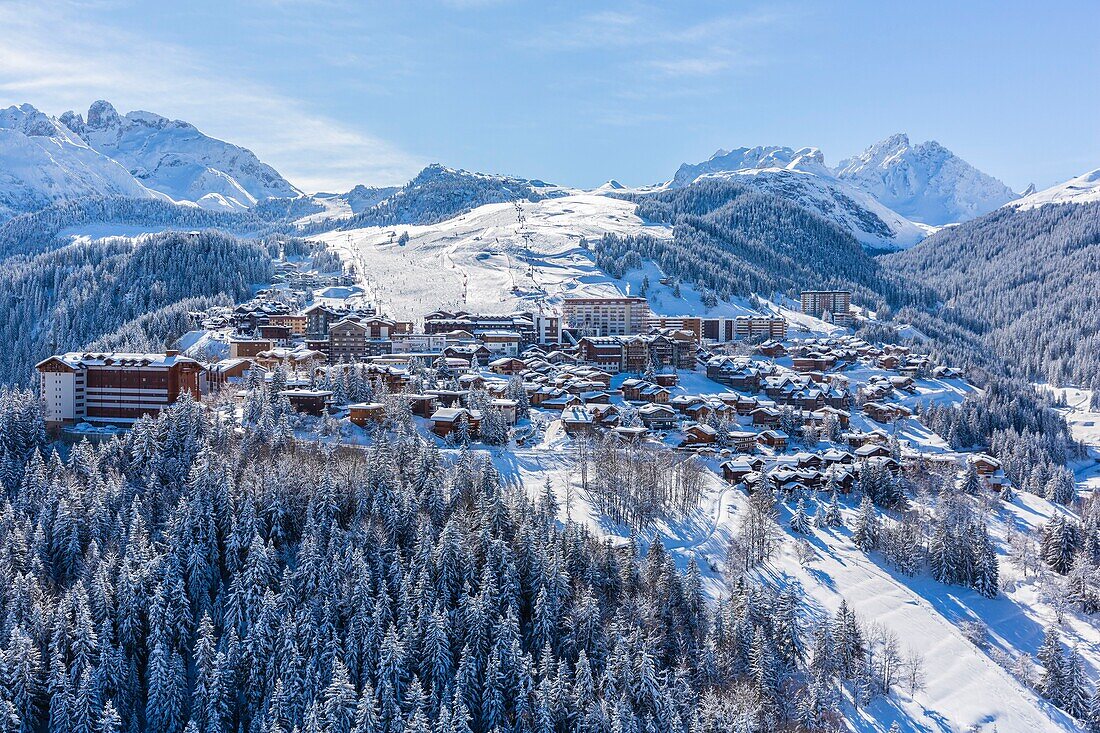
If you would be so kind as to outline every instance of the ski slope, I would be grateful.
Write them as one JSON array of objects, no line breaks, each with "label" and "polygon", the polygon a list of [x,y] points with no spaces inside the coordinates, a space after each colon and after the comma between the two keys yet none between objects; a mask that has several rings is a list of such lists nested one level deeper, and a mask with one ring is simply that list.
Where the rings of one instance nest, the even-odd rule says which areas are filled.
[{"label": "ski slope", "polygon": [[[598,268],[584,245],[606,234],[646,234],[669,239],[672,228],[646,223],[634,213],[635,204],[596,193],[579,193],[538,202],[489,204],[439,224],[419,226],[373,227],[317,235],[357,268],[369,302],[378,303],[391,318],[416,319],[436,309],[458,309],[474,312],[501,313],[523,310],[555,312],[564,296],[613,296],[638,291],[644,277],[650,278],[649,304],[656,313],[674,315],[704,312],[698,293],[684,285],[679,298],[658,282],[663,275],[652,265],[627,274],[625,279],[615,279]],[[726,303],[706,311],[709,315],[729,317],[754,312],[744,304]],[[407,243],[400,243],[403,234],[409,235]]]}]

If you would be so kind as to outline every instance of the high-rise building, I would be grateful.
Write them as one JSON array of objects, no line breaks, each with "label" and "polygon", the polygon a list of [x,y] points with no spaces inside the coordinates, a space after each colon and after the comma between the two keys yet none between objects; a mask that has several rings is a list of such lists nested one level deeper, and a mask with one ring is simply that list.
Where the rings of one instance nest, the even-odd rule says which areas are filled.
[{"label": "high-rise building", "polygon": [[851,298],[851,291],[802,291],[801,296],[801,306],[802,312],[817,317],[821,317],[823,313],[833,314],[837,313],[848,314]]},{"label": "high-rise building", "polygon": [[562,314],[563,326],[572,329],[582,336],[637,335],[647,332],[650,315],[647,299],[639,297],[626,296],[601,298],[597,297],[568,297],[563,300]]}]

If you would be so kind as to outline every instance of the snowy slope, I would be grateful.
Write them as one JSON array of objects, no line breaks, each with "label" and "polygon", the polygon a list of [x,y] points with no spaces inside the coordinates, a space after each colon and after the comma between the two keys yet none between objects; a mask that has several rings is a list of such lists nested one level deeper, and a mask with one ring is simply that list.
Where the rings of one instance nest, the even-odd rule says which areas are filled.
[{"label": "snowy slope", "polygon": [[1036,208],[1045,204],[1088,203],[1100,200],[1100,167],[1068,181],[1037,192],[1033,192],[1007,204],[1009,206],[1024,209]]},{"label": "snowy slope", "polygon": [[867,247],[895,249],[907,248],[917,243],[930,233],[931,229],[911,221],[881,203],[868,193],[838,179],[826,165],[821,151],[816,148],[756,147],[730,151],[720,150],[708,160],[698,164],[681,166],[668,186],[674,188],[684,187],[701,178],[727,178],[789,199],[819,214],[851,232],[860,243]]},{"label": "snowy slope", "polygon": [[841,162],[835,172],[838,178],[872,195],[884,205],[908,218],[925,224],[937,226],[969,220],[986,213],[1018,197],[1005,184],[977,169],[934,140],[912,145],[905,134],[899,133],[872,145],[858,155]]},{"label": "snowy slope", "polygon": [[[878,698],[863,710],[846,709],[847,730],[883,733],[896,720],[905,731],[967,732],[972,731],[1079,731],[1075,721],[1041,699],[999,664],[997,659],[1035,653],[1055,612],[1040,599],[1041,590],[1034,580],[1024,583],[1003,553],[1007,527],[1028,528],[1043,522],[1060,510],[1037,496],[1020,494],[1013,504],[993,509],[990,530],[1001,551],[1002,576],[1011,580],[1008,592],[995,599],[985,599],[972,590],[937,583],[924,574],[908,578],[891,570],[877,553],[867,555],[853,545],[848,528],[812,529],[807,536],[813,559],[802,563],[796,550],[798,536],[785,529],[792,509],[784,506],[780,519],[786,534],[781,553],[759,573],[768,582],[799,584],[808,607],[815,613],[832,615],[843,599],[866,622],[879,624],[899,638],[903,654],[911,650],[921,654],[927,684],[912,694],[899,686],[889,698]],[[727,546],[748,500],[744,492],[710,474],[700,506],[688,515],[670,518],[641,539],[644,545],[658,536],[683,568],[694,557],[706,574],[706,588],[713,597],[729,594],[718,569],[724,564]],[[542,444],[511,450],[496,462],[503,475],[525,486],[532,495],[540,491],[547,474],[562,505],[571,496],[571,518],[618,543],[628,541],[630,529],[608,522],[579,487],[580,483],[568,441],[556,421],[546,432]],[[1100,658],[1100,631],[1086,618],[1070,612],[1061,633],[1066,644],[1078,643],[1091,677]],[[979,646],[966,626],[976,622],[984,625],[985,635]],[[842,506],[845,524],[851,526],[855,514],[851,506]],[[713,384],[714,393],[724,391],[722,385]],[[696,373],[694,382],[706,380]]]},{"label": "snowy slope", "polygon": [[59,121],[96,150],[120,163],[147,187],[164,193],[177,201],[193,201],[206,208],[231,210],[247,208],[264,199],[299,196],[300,192],[271,167],[263,163],[250,150],[205,135],[191,124],[147,112],[137,111],[121,116],[110,103],[100,100],[91,105],[86,119],[71,111],[63,114]]},{"label": "snowy slope", "polygon": [[[633,203],[594,193],[581,192],[534,202],[488,204],[438,224],[418,226],[371,227],[326,233],[315,237],[332,245],[348,261],[355,264],[370,303],[379,303],[388,316],[414,320],[437,308],[499,313],[523,310],[554,312],[564,295],[610,296],[637,291],[648,277],[650,307],[657,313],[672,315],[695,313],[726,317],[756,312],[743,303],[722,303],[707,311],[698,292],[684,284],[678,297],[658,282],[663,275],[651,262],[617,279],[598,269],[583,243],[609,233],[671,237],[669,227],[649,225],[636,216]],[[402,246],[398,239],[407,232],[409,241]]]},{"label": "snowy slope", "polygon": [[94,195],[111,195],[143,198],[164,197],[142,185],[123,166],[92,149],[63,125],[27,104],[0,110],[0,221],[15,214],[36,210],[56,201]]}]

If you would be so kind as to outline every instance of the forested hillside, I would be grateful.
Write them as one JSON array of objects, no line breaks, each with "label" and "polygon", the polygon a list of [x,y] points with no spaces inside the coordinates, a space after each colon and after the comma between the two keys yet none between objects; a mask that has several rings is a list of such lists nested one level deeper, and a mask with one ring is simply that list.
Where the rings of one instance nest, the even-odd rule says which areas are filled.
[{"label": "forested hillside", "polygon": [[719,604],[706,603],[697,566],[681,573],[659,542],[642,558],[634,542],[615,549],[563,518],[552,491],[537,501],[501,482],[489,458],[465,451],[452,464],[415,436],[380,441],[367,452],[263,447],[187,399],[97,450],[81,443],[65,461],[38,453],[41,436],[28,428],[35,416],[3,426],[5,508],[0,514],[0,681],[0,712],[20,730],[87,731],[310,731],[370,733],[718,732],[786,729],[833,730],[840,714],[836,680],[853,680],[872,697],[897,674],[884,668],[878,641],[845,605],[833,616],[803,606],[795,586],[778,590],[743,581]]},{"label": "forested hillside", "polygon": [[0,226],[0,257],[22,254],[34,254],[69,244],[69,238],[58,236],[64,229],[86,225],[129,225],[186,229],[218,229],[235,234],[256,236],[285,230],[288,226],[275,223],[293,207],[292,200],[281,199],[263,203],[253,210],[242,212],[227,212],[213,211],[152,199],[139,199],[119,197],[92,197],[56,203],[36,212],[15,217]]},{"label": "forested hillside", "polygon": [[882,266],[899,277],[922,283],[933,289],[943,304],[935,313],[941,321],[975,333],[983,346],[1002,360],[1004,369],[1014,376],[1036,381],[1100,388],[1100,206],[1099,202],[1079,205],[1050,205],[1032,209],[1003,208],[979,219],[938,232],[916,248],[883,258]]},{"label": "forested hillside", "polygon": [[695,284],[723,299],[780,293],[796,296],[799,290],[813,288],[852,288],[856,302],[879,311],[920,300],[916,289],[882,268],[849,233],[795,203],[730,181],[704,180],[685,188],[631,197],[638,205],[637,214],[647,221],[674,225],[672,240],[646,236],[604,237],[594,246],[598,265],[614,274],[639,265],[642,260],[653,260],[668,274]]},{"label": "forested hillside", "polygon": [[247,298],[253,285],[271,281],[271,251],[263,244],[213,232],[197,234],[165,233],[136,239],[105,240],[91,244],[75,245],[32,257],[13,257],[0,263],[0,291],[6,296],[0,303],[0,337],[7,346],[0,355],[0,383],[26,384],[32,375],[32,365],[49,354],[84,348],[94,341],[125,327],[123,332],[111,340],[111,344],[153,345],[160,327],[168,329],[159,338],[178,336],[182,305],[173,312],[162,309],[199,296],[219,296],[236,301]]}]

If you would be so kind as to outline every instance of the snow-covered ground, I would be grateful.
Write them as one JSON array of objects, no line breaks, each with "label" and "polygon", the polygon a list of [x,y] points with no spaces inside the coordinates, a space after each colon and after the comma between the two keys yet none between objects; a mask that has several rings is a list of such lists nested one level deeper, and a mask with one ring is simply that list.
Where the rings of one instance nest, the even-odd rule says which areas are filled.
[{"label": "snow-covered ground", "polygon": [[[927,685],[913,694],[898,688],[890,698],[877,698],[866,710],[848,710],[850,729],[858,731],[885,731],[896,719],[906,731],[1078,731],[1072,719],[1040,699],[994,660],[993,653],[1036,653],[1044,631],[1054,612],[1039,599],[1040,591],[1033,583],[1017,583],[1012,591],[995,599],[985,599],[969,589],[939,584],[923,574],[910,578],[893,572],[877,553],[868,556],[853,546],[848,529],[813,529],[807,538],[813,550],[813,561],[800,563],[794,535],[788,533],[781,553],[760,574],[767,580],[800,585],[808,608],[815,614],[832,614],[844,599],[866,623],[878,623],[899,637],[903,650],[923,654]],[[708,593],[717,598],[728,591],[720,572],[728,544],[748,497],[711,473],[703,500],[694,512],[657,525],[642,542],[658,536],[683,568],[694,557],[704,572]],[[523,483],[531,493],[538,492],[549,475],[564,512],[568,495],[570,517],[617,542],[625,542],[630,530],[607,522],[584,496],[570,453],[570,442],[555,422],[538,444],[519,449],[491,451],[503,476]],[[999,511],[991,529],[1001,539],[1008,524],[1031,527],[1046,520],[1056,509],[1038,497],[1027,495]],[[1100,659],[1100,631],[1085,619],[1071,618],[1062,632],[1066,643],[1078,643],[1091,675]],[[987,628],[984,649],[976,645],[964,624],[980,621]],[[791,512],[785,506],[779,519],[784,528]],[[842,512],[850,525],[853,509],[846,505]],[[1002,555],[1002,568],[1009,565]]]},{"label": "snow-covered ground", "polygon": [[[552,308],[565,295],[614,295],[624,291],[626,283],[617,283],[600,271],[582,246],[582,239],[594,240],[607,233],[628,234],[646,232],[656,236],[671,236],[669,228],[647,225],[634,214],[634,204],[602,195],[580,194],[537,202],[490,204],[436,225],[422,226],[376,227],[322,234],[318,236],[355,264],[373,301],[380,301],[388,316],[403,319],[418,318],[435,309],[460,309],[478,312],[506,312],[515,310]],[[399,243],[401,233],[408,233],[408,243]]]},{"label": "snow-covered ground", "polygon": [[[417,319],[438,308],[494,313],[515,311],[556,312],[563,297],[638,294],[648,278],[647,298],[654,314],[731,317],[762,312],[744,301],[722,302],[709,309],[703,305],[700,293],[683,283],[678,297],[671,286],[660,284],[664,275],[651,261],[617,279],[598,269],[583,241],[592,242],[605,234],[644,234],[667,238],[672,236],[669,226],[648,224],[635,214],[635,204],[593,192],[578,192],[571,195],[537,202],[490,204],[436,225],[373,227],[317,235],[357,267],[369,302],[380,302],[386,315],[404,320]],[[763,311],[781,313],[806,334],[841,330],[792,310],[764,302]],[[409,241],[398,243],[405,232]]]}]

